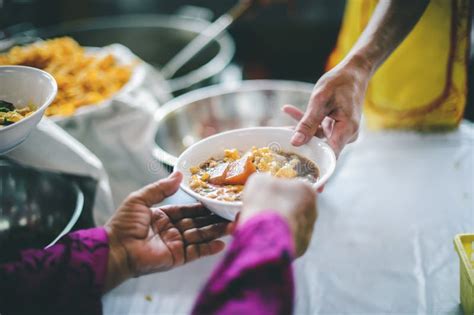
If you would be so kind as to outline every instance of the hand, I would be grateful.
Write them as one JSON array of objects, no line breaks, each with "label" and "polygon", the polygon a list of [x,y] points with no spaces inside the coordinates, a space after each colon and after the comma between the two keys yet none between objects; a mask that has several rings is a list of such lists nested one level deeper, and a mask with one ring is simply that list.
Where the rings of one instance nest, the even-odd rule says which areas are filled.
[{"label": "hand", "polygon": [[272,210],[283,217],[288,222],[293,237],[296,253],[298,257],[304,254],[309,244],[317,216],[316,203],[316,194],[313,190],[310,185],[299,180],[279,179],[266,174],[256,174],[251,176],[245,186],[243,197],[243,207],[238,220],[237,225],[241,225],[254,216],[264,211]]},{"label": "hand", "polygon": [[323,138],[327,138],[328,143],[338,156],[346,144],[354,141],[357,139],[364,97],[371,74],[369,68],[360,63],[358,65],[353,61],[345,64],[341,64],[328,72],[319,79],[315,86],[305,113],[291,105],[285,105],[282,110],[298,121],[292,141],[292,145],[299,146],[308,142],[312,136],[317,136]]},{"label": "hand", "polygon": [[221,241],[216,239],[226,234],[228,222],[221,218],[212,214],[200,204],[180,205],[170,205],[157,208],[151,207],[177,191],[182,180],[182,174],[175,172],[167,178],[147,186],[129,195],[114,215],[105,226],[109,236],[110,245],[109,258],[109,268],[106,283],[106,289],[112,288],[128,278],[155,272],[164,271],[197,259],[201,257],[215,254],[223,250],[225,244]]}]

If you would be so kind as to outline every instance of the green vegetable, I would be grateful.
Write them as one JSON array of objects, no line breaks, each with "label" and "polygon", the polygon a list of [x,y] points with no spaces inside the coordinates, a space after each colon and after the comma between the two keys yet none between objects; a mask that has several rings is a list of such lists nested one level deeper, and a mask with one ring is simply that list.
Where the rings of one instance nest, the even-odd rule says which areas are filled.
[{"label": "green vegetable", "polygon": [[10,111],[8,108],[4,107],[0,107],[0,112],[5,112],[6,113]]},{"label": "green vegetable", "polygon": [[0,107],[2,108],[6,108],[10,110],[8,111],[12,111],[16,109],[15,108],[13,104],[9,102],[2,100],[0,100]]},{"label": "green vegetable", "polygon": [[10,121],[6,118],[4,118],[2,125],[7,126],[12,124],[14,123]]}]

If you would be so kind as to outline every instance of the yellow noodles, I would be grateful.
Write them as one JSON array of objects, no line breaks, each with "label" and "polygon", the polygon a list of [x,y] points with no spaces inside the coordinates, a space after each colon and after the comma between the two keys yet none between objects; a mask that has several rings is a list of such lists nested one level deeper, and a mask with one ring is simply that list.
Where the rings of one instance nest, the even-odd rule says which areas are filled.
[{"label": "yellow noodles", "polygon": [[56,79],[58,86],[58,93],[56,98],[46,111],[46,115],[72,116],[79,107],[98,103],[108,98],[123,87],[129,81],[132,71],[131,66],[119,65],[113,55],[97,56],[86,54],[83,48],[71,38],[63,37],[21,47],[15,47],[5,54],[0,54],[0,65],[22,65],[34,67],[47,71]]}]

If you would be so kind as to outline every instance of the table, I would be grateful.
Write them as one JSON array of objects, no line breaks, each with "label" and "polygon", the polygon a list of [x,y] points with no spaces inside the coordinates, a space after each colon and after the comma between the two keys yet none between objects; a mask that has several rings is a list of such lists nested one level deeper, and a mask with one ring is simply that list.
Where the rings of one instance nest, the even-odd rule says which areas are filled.
[{"label": "table", "polygon": [[[474,232],[474,124],[464,121],[457,131],[440,134],[422,134],[407,132],[373,132],[363,131],[358,141],[349,147],[339,161],[337,171],[318,200],[319,216],[312,241],[306,254],[294,264],[296,280],[296,299],[295,314],[404,314],[427,313],[460,314],[459,297],[459,262],[453,246],[453,239],[456,233]],[[104,314],[188,314],[197,294],[222,255],[216,255],[165,273],[152,275],[128,281],[103,297]],[[181,193],[171,201],[187,201],[190,199]]]}]

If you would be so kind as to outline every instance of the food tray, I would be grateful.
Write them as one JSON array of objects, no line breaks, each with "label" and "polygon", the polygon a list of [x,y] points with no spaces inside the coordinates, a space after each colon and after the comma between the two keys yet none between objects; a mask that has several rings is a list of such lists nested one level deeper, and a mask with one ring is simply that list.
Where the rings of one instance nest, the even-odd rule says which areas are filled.
[{"label": "food tray", "polygon": [[474,234],[458,234],[454,240],[455,248],[459,256],[460,260],[460,297],[462,306],[465,314],[474,314]]}]

